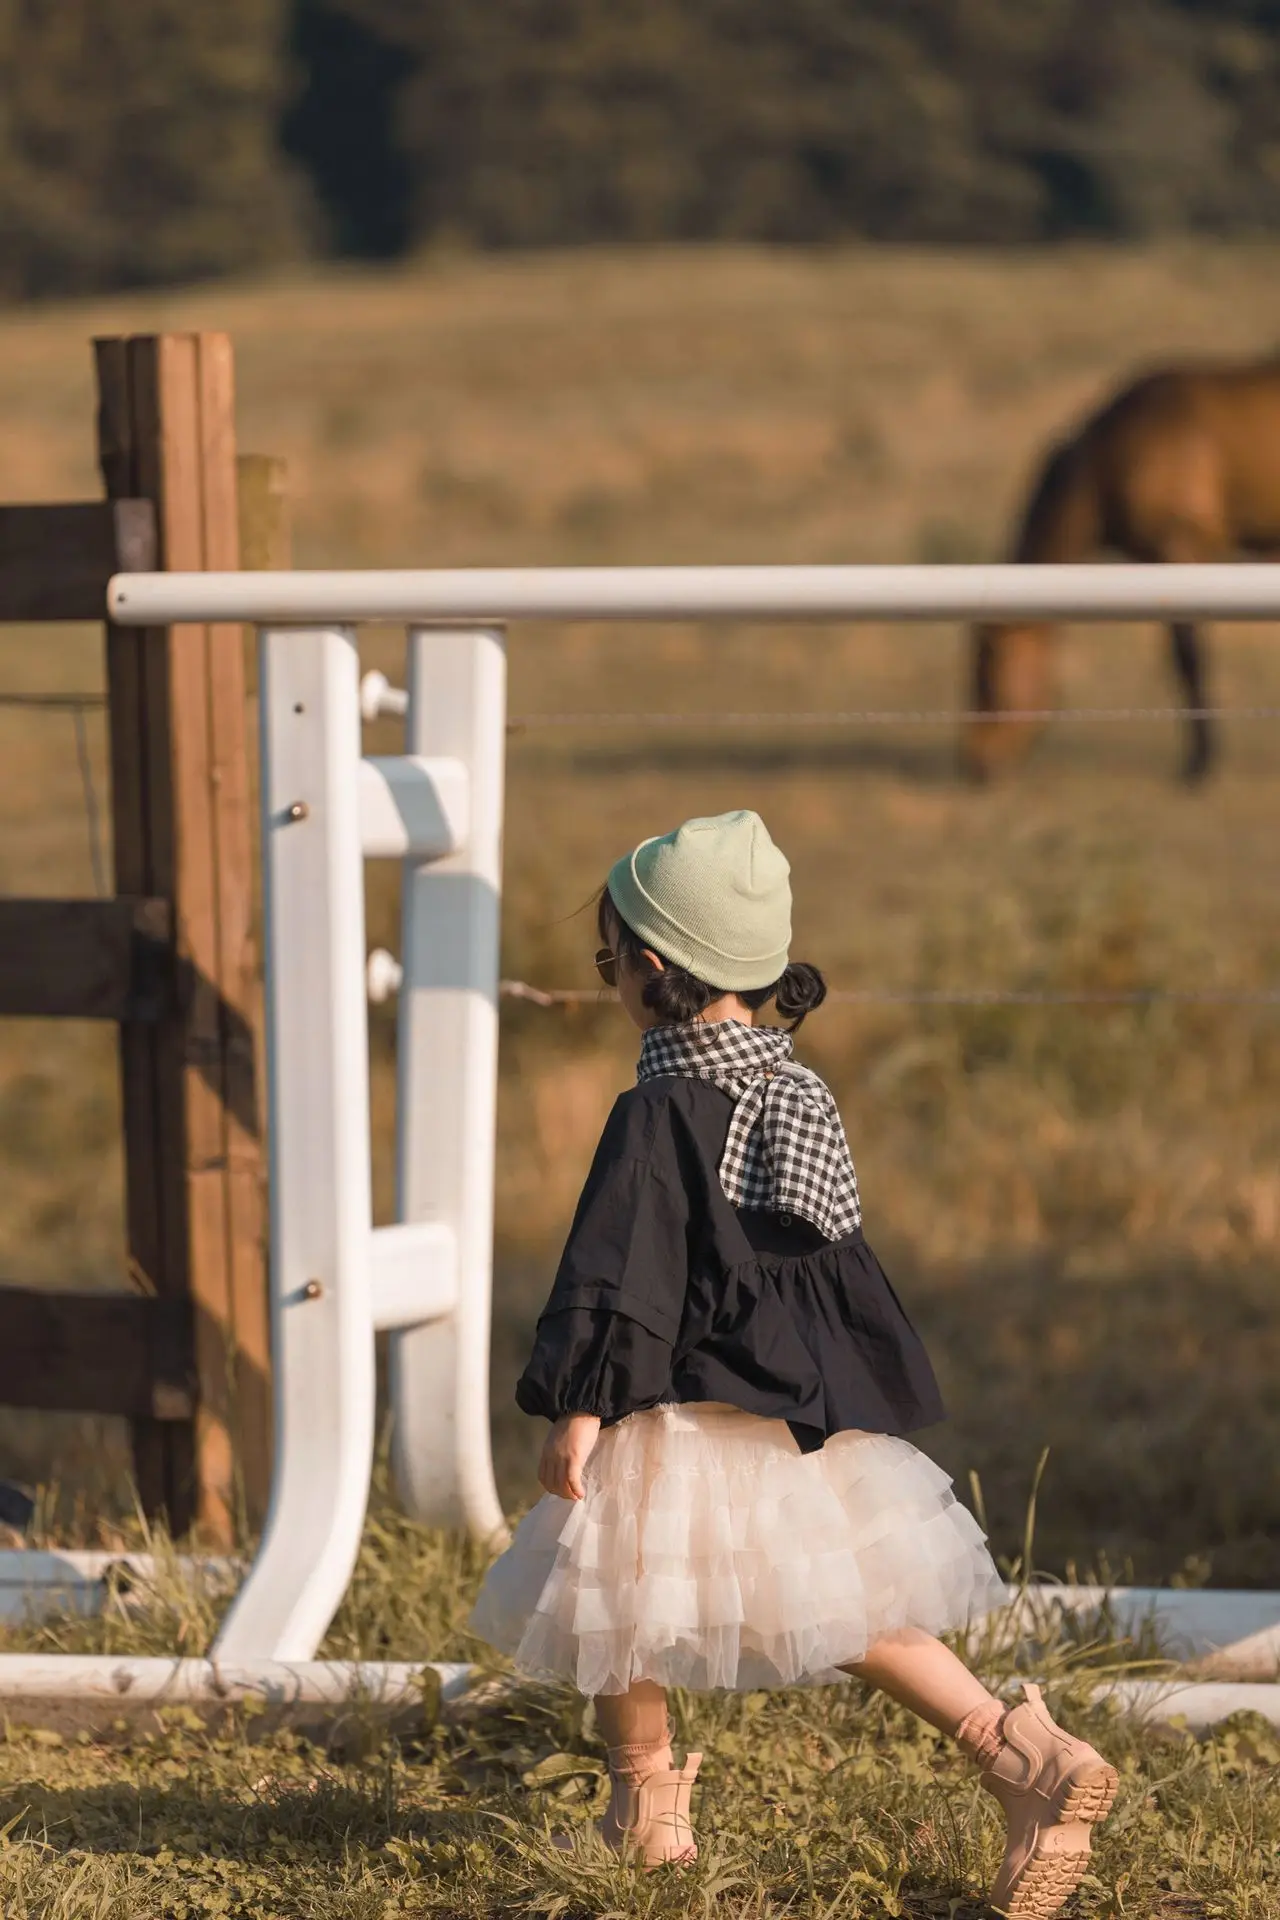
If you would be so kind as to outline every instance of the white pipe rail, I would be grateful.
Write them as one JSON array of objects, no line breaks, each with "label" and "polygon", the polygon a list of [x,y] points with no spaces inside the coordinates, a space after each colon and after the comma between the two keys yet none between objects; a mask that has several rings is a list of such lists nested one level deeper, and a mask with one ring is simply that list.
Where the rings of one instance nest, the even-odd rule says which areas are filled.
[{"label": "white pipe rail", "polygon": [[1183,1723],[1189,1732],[1199,1734],[1239,1713],[1255,1714],[1280,1729],[1280,1686],[1273,1683],[1221,1683],[1166,1681],[1118,1680],[1097,1689],[1096,1697],[1111,1702],[1118,1710],[1151,1724]]},{"label": "white pipe rail", "polygon": [[[467,1696],[474,1670],[462,1662],[262,1661],[233,1665],[212,1660],[144,1657],[0,1654],[0,1715],[9,1724],[70,1730],[95,1730],[179,1705],[215,1713],[250,1705],[274,1720],[311,1729],[430,1715],[435,1685],[440,1705],[449,1708]],[[1197,1734],[1238,1713],[1254,1713],[1280,1728],[1280,1686],[1263,1684],[1187,1682],[1179,1679],[1139,1680],[1117,1679],[1100,1681],[1094,1696],[1151,1724],[1180,1722]]]},{"label": "white pipe rail", "polygon": [[[452,1662],[257,1661],[233,1665],[215,1660],[87,1655],[0,1655],[0,1714],[8,1725],[95,1731],[124,1720],[144,1719],[158,1710],[184,1705],[207,1714],[251,1706],[274,1721],[314,1731],[344,1724],[431,1718],[435,1686],[441,1707],[449,1708],[466,1698],[475,1673],[469,1665]],[[1239,1713],[1253,1713],[1280,1728],[1280,1685],[1253,1683],[1212,1683],[1174,1677],[1151,1680],[1103,1679],[1092,1689],[1095,1698],[1151,1725],[1181,1723],[1199,1734]]]},{"label": "white pipe rail", "polygon": [[1187,1669],[1179,1683],[1190,1679],[1276,1684],[1280,1679],[1280,1594],[1253,1590],[1117,1588],[1046,1583],[1008,1589],[1010,1606],[970,1629],[969,1645],[976,1650],[989,1640],[1003,1648],[1024,1641],[1048,1643],[1072,1625],[1083,1635],[1105,1641],[1148,1638],[1163,1656]]},{"label": "white pipe rail", "polygon": [[[1274,1683],[1280,1679],[1280,1595],[1255,1590],[1116,1588],[1046,1583],[1007,1589],[1009,1607],[970,1629],[971,1649],[1029,1641],[1048,1643],[1072,1622],[1077,1633],[1107,1641],[1148,1635],[1161,1654],[1186,1669],[1181,1679]],[[175,1603],[180,1590],[206,1598],[233,1591],[246,1570],[242,1561],[218,1556],[156,1556],[146,1553],[29,1549],[0,1551],[0,1623],[29,1623],[62,1615],[97,1616],[110,1598],[125,1611]],[[442,1315],[454,1307],[451,1234],[439,1223],[409,1223],[373,1231],[374,1324],[400,1327]]]},{"label": "white pipe rail", "polygon": [[63,1697],[69,1678],[79,1682],[77,1691],[95,1693],[105,1701],[158,1706],[214,1700],[227,1704],[250,1700],[268,1704],[310,1703],[334,1706],[364,1701],[404,1705],[422,1698],[421,1677],[426,1670],[440,1677],[443,1699],[450,1700],[465,1692],[472,1668],[462,1662],[259,1661],[243,1667],[200,1658],[20,1654],[0,1656],[0,1703],[21,1694],[30,1699]]},{"label": "white pipe rail", "polygon": [[[438,1681],[445,1707],[466,1697],[474,1669],[462,1662],[352,1662],[258,1658],[235,1661],[99,1655],[69,1656],[38,1654],[0,1655],[0,1716],[12,1722],[67,1732],[147,1717],[157,1709],[182,1703],[208,1714],[251,1701],[274,1718],[315,1732],[368,1716],[393,1722],[430,1708],[430,1693]],[[1102,1642],[1151,1630],[1156,1646],[1183,1670],[1145,1679],[1108,1676],[1095,1684],[1095,1696],[1149,1723],[1181,1722],[1198,1734],[1236,1713],[1254,1712],[1280,1727],[1280,1605],[1273,1594],[1246,1591],[1122,1589],[1044,1585],[1009,1590],[1010,1608],[971,1628],[970,1649],[1000,1652],[1019,1642],[1045,1643],[1057,1638],[1066,1617]],[[13,1622],[101,1611],[113,1574],[136,1583],[136,1597],[126,1583],[125,1604],[153,1605],[175,1574],[206,1595],[235,1584],[243,1569],[234,1561],[194,1558],[160,1562],[148,1554],[0,1552],[0,1617]],[[412,1234],[422,1228],[381,1229],[374,1239]]]},{"label": "white pipe rail", "polygon": [[109,616],[116,624],[149,626],[191,621],[238,621],[264,624],[447,621],[483,626],[519,619],[575,621],[726,620],[1073,620],[1206,618],[1248,620],[1280,616],[1280,563],[1171,565],[1135,564],[936,566],[742,566],[131,574],[114,576],[108,587]]},{"label": "white pipe rail", "polygon": [[472,1669],[457,1662],[258,1661],[242,1664],[222,1663],[214,1659],[88,1655],[0,1654],[0,1716],[5,1722],[65,1731],[102,1729],[120,1720],[144,1719],[161,1709],[183,1706],[211,1715],[248,1705],[270,1721],[312,1731],[351,1723],[432,1721],[437,1704],[448,1706],[468,1691]]},{"label": "white pipe rail", "polygon": [[186,1590],[205,1597],[233,1591],[244,1573],[244,1564],[236,1558],[210,1555],[155,1555],[145,1552],[30,1548],[0,1550],[0,1625],[24,1625],[63,1615],[96,1618],[112,1597],[123,1611],[147,1607],[160,1597]]}]

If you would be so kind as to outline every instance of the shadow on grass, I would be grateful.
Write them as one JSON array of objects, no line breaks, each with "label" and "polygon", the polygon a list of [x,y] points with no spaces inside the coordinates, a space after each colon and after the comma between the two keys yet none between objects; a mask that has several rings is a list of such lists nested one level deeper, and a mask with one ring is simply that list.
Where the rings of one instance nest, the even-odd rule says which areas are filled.
[{"label": "shadow on grass", "polygon": [[0,1819],[14,1840],[36,1841],[64,1851],[152,1856],[166,1849],[176,1855],[231,1849],[240,1859],[271,1858],[286,1841],[294,1857],[332,1860],[344,1845],[376,1849],[394,1836],[429,1844],[442,1818],[387,1794],[387,1775],[366,1768],[348,1775],[329,1769],[321,1756],[300,1750],[307,1772],[289,1779],[273,1775],[270,1752],[246,1747],[233,1759],[196,1739],[186,1745],[172,1730],[166,1739],[170,1763],[189,1772],[192,1782],[168,1786],[136,1779],[54,1789],[39,1777],[8,1781],[0,1798]]}]

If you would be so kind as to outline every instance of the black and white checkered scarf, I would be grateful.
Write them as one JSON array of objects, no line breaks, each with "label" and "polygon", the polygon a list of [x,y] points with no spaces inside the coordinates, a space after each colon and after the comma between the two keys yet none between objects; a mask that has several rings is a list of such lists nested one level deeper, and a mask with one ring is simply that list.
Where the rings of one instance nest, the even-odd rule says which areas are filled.
[{"label": "black and white checkered scarf", "polygon": [[733,1097],[736,1102],[719,1171],[726,1196],[738,1207],[793,1213],[811,1222],[830,1239],[838,1239],[861,1227],[861,1211],[856,1177],[836,1102],[820,1076],[795,1061],[792,1034],[778,1028],[749,1026],[732,1022],[653,1027],[645,1032],[637,1073],[638,1081],[672,1074],[708,1080]]}]

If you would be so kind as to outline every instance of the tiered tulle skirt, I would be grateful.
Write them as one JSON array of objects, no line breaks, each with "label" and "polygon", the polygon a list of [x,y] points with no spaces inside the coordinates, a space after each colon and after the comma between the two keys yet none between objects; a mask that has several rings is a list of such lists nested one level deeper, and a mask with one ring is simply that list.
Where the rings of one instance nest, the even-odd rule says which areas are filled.
[{"label": "tiered tulle skirt", "polygon": [[545,1496],[523,1520],[508,1551],[491,1567],[471,1618],[472,1629],[530,1675],[568,1677],[584,1694],[619,1693],[641,1677],[669,1686],[742,1690],[832,1682],[881,1635],[910,1626],[936,1634],[964,1626],[1002,1604],[1006,1594],[975,1519],[955,1498],[947,1475],[904,1439],[842,1432],[815,1453],[801,1455],[787,1425],[716,1404],[663,1407],[635,1415],[602,1433],[586,1469],[581,1502]]}]

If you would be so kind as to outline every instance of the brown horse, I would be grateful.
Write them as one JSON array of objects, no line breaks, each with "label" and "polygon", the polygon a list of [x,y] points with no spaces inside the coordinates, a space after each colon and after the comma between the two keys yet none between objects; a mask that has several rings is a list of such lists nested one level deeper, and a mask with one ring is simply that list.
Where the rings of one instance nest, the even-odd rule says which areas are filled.
[{"label": "brown horse", "polygon": [[[1256,364],[1176,367],[1148,374],[1122,389],[1047,456],[1027,502],[1011,557],[1020,562],[1078,562],[1104,549],[1140,562],[1200,562],[1280,549],[1280,361],[1279,357]],[[1049,706],[1051,628],[1041,624],[979,626],[972,636],[973,708],[983,713]],[[986,780],[1022,758],[1039,728],[1035,722],[969,722],[963,743],[964,762],[972,776]],[[1185,706],[1201,709],[1208,704],[1201,635],[1191,622],[1176,622],[1169,628],[1173,662]],[[1203,778],[1213,761],[1215,742],[1208,718],[1190,718],[1182,773],[1189,782]]]}]

